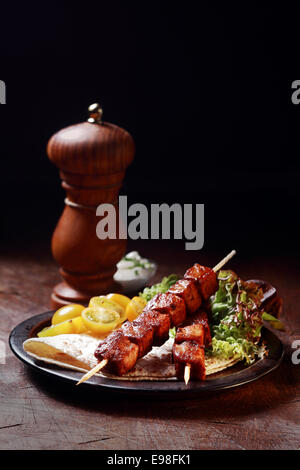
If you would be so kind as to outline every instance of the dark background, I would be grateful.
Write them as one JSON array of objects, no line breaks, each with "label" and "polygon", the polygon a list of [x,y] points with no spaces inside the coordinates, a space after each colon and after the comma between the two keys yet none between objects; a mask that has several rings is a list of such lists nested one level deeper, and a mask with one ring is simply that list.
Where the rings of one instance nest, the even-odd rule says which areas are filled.
[{"label": "dark background", "polygon": [[1,5],[0,56],[0,78],[7,84],[7,104],[0,107],[1,204],[0,233],[3,248],[10,242],[18,246],[29,243],[48,242],[63,207],[64,196],[57,170],[46,157],[46,144],[52,134],[63,127],[86,120],[88,104],[99,101],[104,107],[104,119],[127,129],[135,138],[137,156],[127,172],[122,193],[128,195],[130,202],[205,203],[205,250],[236,248],[247,253],[298,254],[300,115],[300,107],[291,103],[291,82],[300,78],[299,55],[300,37],[299,18],[300,8],[251,5],[247,7],[202,5],[198,2],[183,2],[178,6],[172,2],[97,2],[81,3],[51,2],[34,5],[12,2]]}]

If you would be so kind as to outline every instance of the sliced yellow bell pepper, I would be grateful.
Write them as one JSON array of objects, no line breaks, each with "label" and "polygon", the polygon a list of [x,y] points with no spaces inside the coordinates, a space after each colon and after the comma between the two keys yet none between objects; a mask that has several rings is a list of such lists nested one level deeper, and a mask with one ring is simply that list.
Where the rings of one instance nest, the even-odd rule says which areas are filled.
[{"label": "sliced yellow bell pepper", "polygon": [[74,324],[73,326],[72,319],[70,319],[63,322],[45,328],[38,333],[37,336],[40,337],[54,336],[62,334],[70,334],[75,333]]},{"label": "sliced yellow bell pepper", "polygon": [[74,330],[75,330],[74,332],[78,334],[85,333],[88,331],[86,326],[81,315],[71,320],[73,325]]}]

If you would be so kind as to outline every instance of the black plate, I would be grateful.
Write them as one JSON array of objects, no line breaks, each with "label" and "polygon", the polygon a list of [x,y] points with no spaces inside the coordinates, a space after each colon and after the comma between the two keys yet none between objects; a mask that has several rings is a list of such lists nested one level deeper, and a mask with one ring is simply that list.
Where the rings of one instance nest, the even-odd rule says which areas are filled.
[{"label": "black plate", "polygon": [[[241,363],[216,374],[207,376],[206,382],[191,382],[186,386],[182,381],[143,381],[137,382],[112,380],[96,376],[92,377],[86,382],[80,385],[80,387],[91,387],[95,389],[111,391],[122,393],[144,395],[155,397],[163,396],[168,397],[171,395],[178,398],[186,398],[199,395],[204,392],[226,389],[242,385],[254,381],[277,368],[282,360],[284,352],[282,342],[269,330],[263,327],[262,334],[269,351],[268,357],[259,360],[251,366],[246,367]],[[9,337],[9,343],[11,348],[15,355],[25,363],[40,372],[69,382],[74,384],[82,377],[82,372],[73,371],[46,364],[31,357],[23,350],[23,342],[30,337],[36,336],[36,332],[40,330],[43,326],[48,326],[53,312],[49,311],[32,317],[24,321],[14,328]]]}]

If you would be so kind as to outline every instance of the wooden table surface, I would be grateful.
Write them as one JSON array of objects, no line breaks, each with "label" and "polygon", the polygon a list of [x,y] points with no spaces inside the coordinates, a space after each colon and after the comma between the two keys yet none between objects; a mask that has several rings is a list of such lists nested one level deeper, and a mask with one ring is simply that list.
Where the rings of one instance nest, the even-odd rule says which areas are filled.
[{"label": "wooden table surface", "polygon": [[[300,337],[300,319],[298,301],[300,290],[298,266],[300,261],[289,256],[271,257],[243,258],[239,255],[229,264],[243,279],[252,278],[264,279],[276,286],[284,300],[283,318],[287,325],[287,332],[281,335],[286,347],[285,359],[278,369],[256,382],[231,390],[214,393],[191,400],[165,401],[140,400],[108,395],[57,382],[30,369],[14,356],[8,345],[8,334],[20,321],[49,309],[49,297],[52,287],[60,278],[47,246],[15,250],[8,249],[1,255],[0,276],[0,346],[5,345],[6,356],[0,362],[0,449],[85,449],[128,450],[145,449],[154,450],[177,449],[298,449],[300,445],[300,365],[293,365],[291,361],[291,342]],[[150,256],[160,262],[156,280],[172,272],[182,273],[188,265],[195,262],[195,253],[176,249],[171,244],[134,245],[145,255]],[[208,253],[202,249],[200,263],[214,265],[225,253]]]}]

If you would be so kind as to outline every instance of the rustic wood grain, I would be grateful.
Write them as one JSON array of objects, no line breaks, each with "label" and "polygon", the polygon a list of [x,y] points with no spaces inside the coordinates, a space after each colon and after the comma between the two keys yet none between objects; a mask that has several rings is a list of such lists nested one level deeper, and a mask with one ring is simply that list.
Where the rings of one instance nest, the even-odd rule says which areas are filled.
[{"label": "rustic wood grain", "polygon": [[[0,273],[0,338],[6,345],[6,362],[0,365],[0,449],[7,449],[177,449],[296,449],[300,448],[300,365],[292,365],[290,344],[293,339],[300,338],[300,320],[298,304],[300,289],[298,266],[299,260],[285,257],[248,259],[237,256],[230,265],[244,278],[261,278],[267,280],[277,288],[284,299],[284,309],[283,318],[288,326],[287,332],[280,335],[286,346],[286,355],[283,363],[277,370],[254,383],[239,388],[207,395],[194,400],[164,401],[139,400],[116,395],[110,395],[63,384],[29,369],[14,356],[8,346],[8,334],[14,326],[24,319],[48,309],[52,287],[58,280],[57,267],[51,258],[49,246],[43,247],[34,246],[25,250],[8,250],[1,256]],[[195,261],[195,253],[183,251],[168,243],[137,244],[133,247],[161,263],[156,279],[172,272],[182,273],[187,266]],[[225,253],[208,253],[203,252],[199,261],[205,264],[215,264]]]}]

